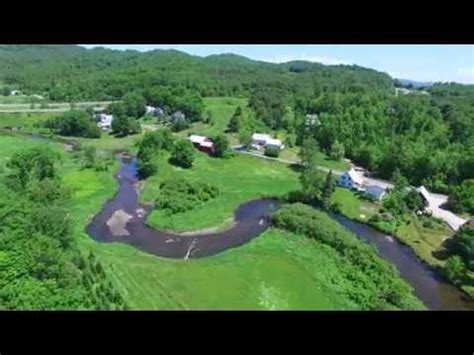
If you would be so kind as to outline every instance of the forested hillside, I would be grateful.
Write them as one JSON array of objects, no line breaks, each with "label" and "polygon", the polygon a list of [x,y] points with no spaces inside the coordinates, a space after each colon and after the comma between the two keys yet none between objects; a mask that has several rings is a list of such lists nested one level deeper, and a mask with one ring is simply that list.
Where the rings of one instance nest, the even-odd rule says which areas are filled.
[{"label": "forested hillside", "polygon": [[125,93],[138,89],[145,89],[158,85],[180,85],[197,91],[203,96],[233,96],[248,95],[250,90],[256,83],[279,82],[293,92],[304,90],[312,92],[315,87],[330,87],[338,82],[350,85],[373,85],[386,89],[392,86],[391,77],[374,71],[350,66],[328,67],[317,64],[295,62],[279,65],[253,61],[243,57],[229,54],[211,56],[204,58],[193,56],[174,50],[156,50],[144,53],[129,50],[121,51],[99,48],[88,50],[75,46],[0,46],[0,81],[32,93],[47,93],[52,100],[62,101],[79,100],[101,100],[120,99]]}]

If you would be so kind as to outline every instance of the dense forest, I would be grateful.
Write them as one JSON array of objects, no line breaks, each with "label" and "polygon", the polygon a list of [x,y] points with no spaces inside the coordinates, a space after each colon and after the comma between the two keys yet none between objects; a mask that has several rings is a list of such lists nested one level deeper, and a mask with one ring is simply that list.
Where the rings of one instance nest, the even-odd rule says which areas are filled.
[{"label": "dense forest", "polygon": [[303,91],[312,94],[315,86],[319,87],[323,90],[344,85],[356,88],[367,86],[390,90],[393,86],[391,78],[387,75],[355,66],[344,66],[330,67],[302,62],[294,62],[279,65],[253,61],[246,58],[231,54],[215,55],[204,58],[193,56],[174,50],[155,50],[143,53],[131,50],[121,51],[99,48],[89,50],[76,46],[0,46],[0,81],[13,87],[20,88],[26,93],[45,94],[53,101],[106,100],[120,99],[127,93],[140,89],[147,89],[162,86],[179,86],[194,90],[202,96],[248,96],[252,88],[258,83],[281,82],[295,92]]},{"label": "dense forest", "polygon": [[[315,138],[319,149],[329,155],[342,155],[369,169],[382,178],[391,179],[395,172],[400,172],[413,185],[424,185],[434,192],[450,193],[450,206],[454,211],[474,213],[473,181],[474,177],[474,86],[449,83],[432,85],[422,93],[415,90],[409,95],[396,95],[395,87],[401,84],[386,74],[353,65],[326,66],[321,64],[299,61],[277,64],[255,61],[233,54],[214,55],[203,58],[172,50],[155,50],[143,53],[131,50],[118,51],[101,48],[87,49],[76,46],[0,46],[0,82],[29,94],[42,94],[51,101],[116,100],[136,97],[134,101],[163,106],[167,114],[177,110],[183,112],[184,116],[177,116],[172,129],[180,130],[199,120],[205,121],[202,100],[206,96],[229,96],[249,98],[249,107],[253,113],[253,123],[237,124],[230,128],[245,137],[257,127],[284,133],[289,147],[301,143],[308,138]],[[113,109],[124,116],[138,118],[139,114],[127,113],[118,103]],[[128,128],[133,121],[122,119]],[[318,118],[308,120],[308,114]]]}]

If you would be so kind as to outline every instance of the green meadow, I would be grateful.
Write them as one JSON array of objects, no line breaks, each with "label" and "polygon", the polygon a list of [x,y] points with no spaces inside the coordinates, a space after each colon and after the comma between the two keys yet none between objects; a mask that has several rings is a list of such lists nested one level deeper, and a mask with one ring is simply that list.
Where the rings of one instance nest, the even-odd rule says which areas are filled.
[{"label": "green meadow", "polygon": [[156,228],[177,231],[190,231],[214,227],[227,227],[232,221],[234,210],[241,204],[250,200],[266,196],[275,197],[283,196],[287,192],[300,188],[297,173],[288,166],[277,162],[269,161],[245,155],[236,155],[227,159],[212,158],[203,153],[197,152],[195,161],[192,168],[184,169],[173,166],[167,162],[168,155],[163,155],[157,158],[158,174],[146,180],[141,197],[142,202],[154,202],[158,194],[160,184],[163,180],[178,177],[184,177],[192,181],[209,183],[219,188],[219,196],[201,206],[180,214],[167,215],[163,210],[155,209],[149,217],[148,223]]},{"label": "green meadow", "polygon": [[[118,186],[112,175],[117,166],[108,172],[98,172],[91,170],[81,170],[71,154],[64,152],[61,145],[44,141],[36,141],[15,137],[0,136],[0,157],[3,161],[19,148],[42,144],[51,144],[62,154],[61,172],[63,183],[73,191],[70,207],[71,215],[74,221],[74,233],[84,254],[92,250],[102,262],[112,281],[121,291],[130,307],[134,309],[357,309],[356,305],[347,296],[352,283],[339,270],[339,256],[330,248],[303,237],[274,229],[268,231],[244,246],[205,259],[189,260],[168,260],[144,253],[129,246],[117,243],[105,244],[94,241],[85,232],[85,227],[106,201],[114,195]],[[266,192],[270,194],[282,193],[297,186],[296,174],[282,164],[261,161],[255,158],[239,156],[228,160],[218,160],[229,171],[220,184],[229,186],[228,190],[223,190],[223,196],[235,196],[232,203],[226,205],[228,215],[231,216],[236,204]],[[198,158],[195,171],[189,171],[191,178],[204,179],[208,168],[212,175],[216,170],[210,168],[214,160],[203,155]],[[251,191],[247,194],[237,190],[238,180],[249,183]],[[232,174],[249,168],[248,175],[232,178]],[[257,182],[251,182],[251,170],[256,176]],[[220,208],[209,207],[208,211],[216,213]],[[169,175],[178,173],[170,167]]]}]

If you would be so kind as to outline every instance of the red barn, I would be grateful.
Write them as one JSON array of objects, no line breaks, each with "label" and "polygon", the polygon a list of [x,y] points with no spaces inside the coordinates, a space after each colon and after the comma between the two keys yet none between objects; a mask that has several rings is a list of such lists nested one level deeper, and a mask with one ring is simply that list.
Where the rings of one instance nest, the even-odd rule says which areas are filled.
[{"label": "red barn", "polygon": [[190,137],[189,135],[189,139],[198,150],[211,154],[213,154],[215,150],[214,143],[208,138],[204,136],[195,135],[191,135]]}]

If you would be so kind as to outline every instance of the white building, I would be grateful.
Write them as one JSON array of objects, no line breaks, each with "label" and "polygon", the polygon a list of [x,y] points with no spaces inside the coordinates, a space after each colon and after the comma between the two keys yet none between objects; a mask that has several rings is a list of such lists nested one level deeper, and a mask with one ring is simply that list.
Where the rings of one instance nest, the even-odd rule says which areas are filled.
[{"label": "white building", "polygon": [[353,168],[341,175],[337,183],[341,186],[346,187],[351,189],[364,190],[364,179],[361,173],[357,171]]},{"label": "white building", "polygon": [[321,123],[319,119],[317,114],[307,114],[306,117],[306,126],[309,127],[315,126],[319,126]]},{"label": "white building", "polygon": [[266,134],[254,133],[252,137],[251,147],[255,149],[259,149],[262,147],[274,147],[280,149],[284,149],[284,145],[282,144],[281,140],[272,138],[272,137]]},{"label": "white building", "polygon": [[149,115],[161,116],[165,113],[164,112],[160,107],[146,106],[146,113],[144,114]]},{"label": "white building", "polygon": [[114,118],[113,119],[113,115],[108,115],[106,114],[103,113],[99,114],[99,120],[97,124],[97,126],[103,130],[107,130],[111,129],[111,125]]}]

